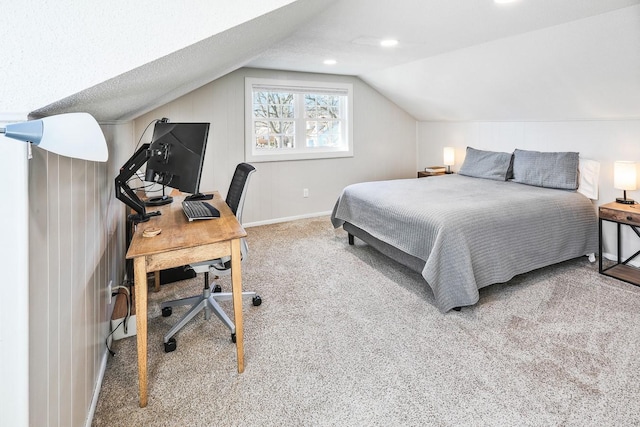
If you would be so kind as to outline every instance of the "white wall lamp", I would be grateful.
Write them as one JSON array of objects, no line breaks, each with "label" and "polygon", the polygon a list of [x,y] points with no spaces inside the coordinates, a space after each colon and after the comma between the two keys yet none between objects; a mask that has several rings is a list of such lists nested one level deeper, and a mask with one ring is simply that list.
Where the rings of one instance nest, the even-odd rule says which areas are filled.
[{"label": "white wall lamp", "polygon": [[627,190],[631,191],[636,190],[637,186],[636,163],[628,161],[616,161],[614,164],[614,188],[623,190],[623,198],[616,198],[616,202],[626,204],[633,204],[636,202],[632,199],[627,199],[626,194]]},{"label": "white wall lamp", "polygon": [[447,168],[446,173],[448,174],[452,173],[451,170],[451,166],[455,164],[455,149],[452,147],[444,147],[443,152],[443,162],[444,164]]},{"label": "white wall lamp", "polygon": [[4,128],[0,127],[0,133],[10,138],[28,142],[48,151],[67,157],[99,162],[106,162],[108,158],[108,151],[105,138],[96,120],[89,113],[67,113],[30,121],[8,124]]}]

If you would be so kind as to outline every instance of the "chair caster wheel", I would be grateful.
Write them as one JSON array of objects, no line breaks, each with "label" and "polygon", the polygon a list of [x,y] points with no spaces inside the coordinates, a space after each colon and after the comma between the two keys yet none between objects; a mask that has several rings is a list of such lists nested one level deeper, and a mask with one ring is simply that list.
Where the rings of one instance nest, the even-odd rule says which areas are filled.
[{"label": "chair caster wheel", "polygon": [[262,304],[262,300],[260,296],[258,295],[257,295],[252,298],[253,307],[254,306],[260,306]]},{"label": "chair caster wheel", "polygon": [[232,343],[236,343],[236,334],[234,333],[231,334],[231,339]]},{"label": "chair caster wheel", "polygon": [[220,285],[216,284],[214,287],[213,292],[216,293],[221,293],[222,291],[222,290]]},{"label": "chair caster wheel", "polygon": [[164,349],[165,353],[167,353],[175,351],[177,347],[177,345],[176,341],[174,337],[171,337],[168,342],[164,343]]},{"label": "chair caster wheel", "polygon": [[172,307],[164,307],[166,308],[162,308],[162,316],[164,317],[168,317],[172,315]]}]

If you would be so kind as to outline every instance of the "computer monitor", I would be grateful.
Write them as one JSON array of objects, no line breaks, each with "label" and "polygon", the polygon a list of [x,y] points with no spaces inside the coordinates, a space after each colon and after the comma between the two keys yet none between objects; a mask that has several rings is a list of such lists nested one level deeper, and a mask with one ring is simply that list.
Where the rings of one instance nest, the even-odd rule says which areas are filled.
[{"label": "computer monitor", "polygon": [[210,123],[182,123],[156,122],[153,135],[150,145],[145,177],[145,181],[153,182],[177,189],[185,193],[198,194],[199,189]]},{"label": "computer monitor", "polygon": [[115,185],[116,197],[136,212],[127,216],[134,223],[148,221],[150,217],[160,215],[160,211],[147,212],[145,206],[152,205],[161,205],[171,201],[170,197],[162,197],[154,203],[149,204],[141,200],[134,189],[129,186],[129,181],[147,161],[152,165],[147,169],[145,180],[158,182],[191,194],[198,194],[209,127],[209,123],[169,123],[164,119],[156,123],[152,144],[144,143],[120,169],[120,174],[114,179]]}]

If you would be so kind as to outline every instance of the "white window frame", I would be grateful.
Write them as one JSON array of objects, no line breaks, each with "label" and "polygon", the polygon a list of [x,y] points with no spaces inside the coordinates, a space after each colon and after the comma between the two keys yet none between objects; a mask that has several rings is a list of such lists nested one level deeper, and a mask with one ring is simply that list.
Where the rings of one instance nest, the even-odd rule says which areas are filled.
[{"label": "white window frame", "polygon": [[[245,157],[247,162],[265,162],[348,157],[353,157],[353,85],[349,83],[326,82],[276,79],[252,78],[246,77],[245,82]],[[346,96],[345,115],[342,122],[341,137],[344,143],[341,147],[306,147],[306,127],[299,124],[305,122],[303,115],[296,114],[296,134],[297,146],[293,148],[283,148],[257,149],[255,144],[253,106],[253,97],[254,89],[261,89],[265,90],[272,89],[284,92],[294,92],[298,94],[313,93],[333,93]],[[294,107],[304,109],[304,104],[301,102]]]}]

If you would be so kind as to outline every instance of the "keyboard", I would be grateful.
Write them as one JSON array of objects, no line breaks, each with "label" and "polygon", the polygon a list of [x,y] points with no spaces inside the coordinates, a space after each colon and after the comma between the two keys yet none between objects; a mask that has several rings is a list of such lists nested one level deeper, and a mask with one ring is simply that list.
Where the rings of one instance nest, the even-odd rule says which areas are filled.
[{"label": "keyboard", "polygon": [[204,219],[208,219],[219,218],[220,214],[218,210],[208,203],[203,201],[188,201],[186,200],[182,202],[183,210],[189,221]]}]

